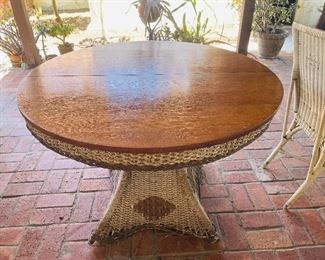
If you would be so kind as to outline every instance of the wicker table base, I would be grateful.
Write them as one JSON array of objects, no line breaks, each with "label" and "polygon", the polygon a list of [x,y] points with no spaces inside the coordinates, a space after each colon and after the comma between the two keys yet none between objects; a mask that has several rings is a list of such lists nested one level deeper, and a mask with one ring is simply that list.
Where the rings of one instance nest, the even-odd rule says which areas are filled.
[{"label": "wicker table base", "polygon": [[121,238],[129,236],[139,231],[147,229],[154,229],[162,231],[166,231],[178,234],[189,234],[201,238],[205,238],[213,241],[218,240],[218,236],[212,223],[205,212],[199,201],[199,182],[201,174],[200,167],[184,168],[186,169],[151,172],[146,172],[134,171],[130,172],[114,171],[115,184],[113,197],[110,202],[106,213],[89,242],[92,244],[96,241],[100,243],[108,243],[113,242]]}]

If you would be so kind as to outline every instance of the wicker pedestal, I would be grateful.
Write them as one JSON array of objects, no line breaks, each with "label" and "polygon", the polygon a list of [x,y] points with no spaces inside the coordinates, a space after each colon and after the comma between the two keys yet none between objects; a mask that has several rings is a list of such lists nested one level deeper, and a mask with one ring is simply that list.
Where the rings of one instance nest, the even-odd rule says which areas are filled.
[{"label": "wicker pedestal", "polygon": [[90,243],[99,242],[113,242],[121,238],[129,236],[141,230],[152,229],[178,234],[187,234],[211,240],[217,240],[218,236],[212,223],[199,202],[199,180],[202,175],[201,168],[195,165],[207,163],[227,156],[238,150],[254,140],[264,132],[268,125],[266,124],[254,131],[240,137],[227,142],[208,147],[178,152],[146,154],[136,153],[120,153],[79,146],[57,139],[38,130],[31,125],[27,124],[29,130],[42,144],[63,155],[88,164],[105,168],[114,169],[114,192],[106,213],[95,232],[90,239]]},{"label": "wicker pedestal", "polygon": [[90,243],[92,244],[96,241],[100,243],[104,242],[109,243],[124,237],[129,236],[139,231],[147,229],[152,229],[180,234],[189,234],[201,238],[205,238],[213,241],[219,238],[212,223],[199,202],[199,181],[201,176],[200,167],[192,167],[176,170],[172,170],[152,172],[131,171],[133,172],[114,171],[115,185],[115,190],[107,211],[94,234],[91,236]]}]

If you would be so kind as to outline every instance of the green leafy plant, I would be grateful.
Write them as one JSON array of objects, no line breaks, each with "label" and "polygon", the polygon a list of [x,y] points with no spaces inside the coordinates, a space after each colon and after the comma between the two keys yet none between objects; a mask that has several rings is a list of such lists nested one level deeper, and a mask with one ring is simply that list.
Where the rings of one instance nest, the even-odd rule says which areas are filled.
[{"label": "green leafy plant", "polygon": [[58,39],[62,42],[62,45],[67,45],[70,43],[66,42],[66,38],[73,32],[75,28],[71,25],[69,24],[59,23],[55,22],[48,25],[48,28],[47,33],[49,36],[54,37]]},{"label": "green leafy plant", "polygon": [[18,56],[23,54],[23,49],[20,36],[17,25],[16,24],[13,18],[12,19],[8,19],[5,23],[4,20],[0,25],[0,50],[8,55],[16,55]]},{"label": "green leafy plant", "polygon": [[[174,9],[171,10],[168,2],[157,0],[138,0],[132,3],[138,8],[144,9],[138,12],[144,12],[140,17],[146,27],[146,30],[149,36],[149,40],[173,40],[177,41],[198,43],[205,44],[209,44],[217,41],[208,41],[207,36],[211,31],[208,27],[209,18],[203,18],[203,12],[197,10],[197,0],[185,0],[178,6]],[[193,12],[194,10],[195,16],[193,22],[189,23],[185,12],[183,13],[181,26],[177,23],[173,15],[187,5],[191,5]],[[148,6],[144,7],[140,6],[144,4],[152,4],[152,7]],[[154,10],[151,17],[150,10]],[[155,22],[152,26],[151,24]]]},{"label": "green leafy plant", "polygon": [[254,16],[253,25],[253,31],[257,32],[266,33],[273,33],[273,34],[278,32],[283,23],[290,23],[294,14],[295,10],[295,4],[290,4],[288,0],[256,0]]},{"label": "green leafy plant", "polygon": [[[290,4],[289,0],[256,0],[255,5],[255,9],[253,21],[252,28],[254,32],[265,33],[277,33],[281,27],[285,23],[291,23],[294,16],[295,11],[296,7],[296,4]],[[230,5],[233,9],[239,10],[243,2],[242,0],[231,0]]]},{"label": "green leafy plant", "polygon": [[174,26],[173,39],[177,41],[188,42],[207,44],[213,43],[207,40],[206,36],[211,32],[211,29],[207,29],[207,27],[209,20],[208,18],[204,19],[202,17],[202,11],[197,11],[197,0],[186,0],[181,7],[185,4],[190,3],[195,13],[195,16],[193,24],[189,24],[187,21],[186,13],[183,14],[182,19],[182,25],[178,26],[173,16],[173,13],[169,10],[165,10],[165,16],[171,21]]}]

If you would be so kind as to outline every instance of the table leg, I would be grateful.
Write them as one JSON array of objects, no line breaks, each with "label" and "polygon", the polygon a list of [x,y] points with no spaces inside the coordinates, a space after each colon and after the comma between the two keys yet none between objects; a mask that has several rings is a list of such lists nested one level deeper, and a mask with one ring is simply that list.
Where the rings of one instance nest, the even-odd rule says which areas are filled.
[{"label": "table leg", "polygon": [[218,235],[213,224],[208,217],[199,201],[199,182],[201,174],[201,167],[191,167],[186,169],[149,172],[143,172],[135,171],[129,172],[115,171],[116,179],[115,191],[110,202],[106,213],[90,240],[91,245],[96,241],[109,243],[124,237],[129,236],[139,231],[147,229],[153,229],[178,234],[189,234],[201,238],[205,238],[214,241],[218,239]]}]

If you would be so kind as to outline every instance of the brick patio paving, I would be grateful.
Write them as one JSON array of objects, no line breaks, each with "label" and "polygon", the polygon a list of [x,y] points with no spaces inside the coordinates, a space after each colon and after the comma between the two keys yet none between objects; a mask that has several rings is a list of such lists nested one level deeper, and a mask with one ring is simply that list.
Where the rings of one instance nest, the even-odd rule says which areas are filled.
[{"label": "brick patio paving", "polygon": [[[151,231],[143,232],[113,245],[92,247],[87,244],[87,239],[99,220],[111,195],[111,186],[110,171],[103,169],[90,167],[59,155],[47,149],[30,135],[17,108],[15,96],[18,84],[28,71],[12,70],[0,80],[0,245],[0,259],[139,259],[312,259],[325,259],[325,174],[318,178],[317,183],[295,204],[293,209],[288,212],[282,211],[282,205],[305,179],[308,165],[292,158],[283,157],[272,162],[268,171],[260,169],[261,163],[271,151],[280,137],[284,107],[282,106],[267,132],[255,142],[230,157],[205,166],[206,175],[201,190],[202,203],[217,226],[222,237],[218,243],[212,244],[190,237],[172,236]],[[280,76],[287,92],[291,67],[291,56],[283,54],[280,59],[271,61],[261,60]],[[312,149],[311,142],[304,134],[299,134],[288,146],[292,152],[309,158]]]}]

